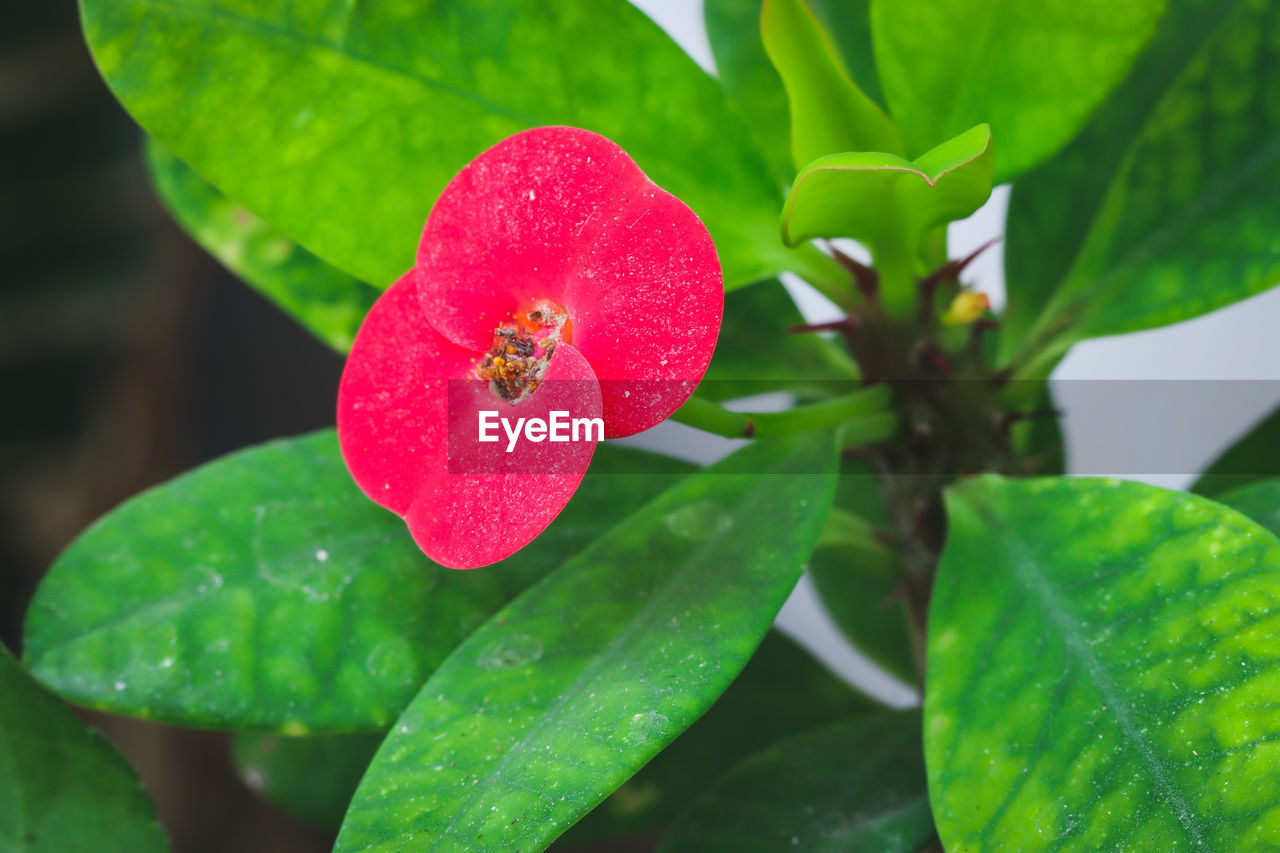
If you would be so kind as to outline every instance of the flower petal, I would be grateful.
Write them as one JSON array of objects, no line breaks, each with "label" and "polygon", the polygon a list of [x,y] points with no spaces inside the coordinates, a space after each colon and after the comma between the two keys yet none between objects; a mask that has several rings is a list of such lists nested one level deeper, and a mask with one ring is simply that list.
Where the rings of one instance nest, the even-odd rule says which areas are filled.
[{"label": "flower petal", "polygon": [[711,359],[724,306],[721,270],[711,237],[696,215],[678,199],[653,184],[623,150],[603,136],[577,128],[547,127],[516,134],[484,152],[454,178],[431,211],[419,250],[417,274],[424,313],[439,332],[456,343],[475,349],[488,348],[494,330],[536,299],[549,299],[564,306],[572,321],[572,340],[602,381],[607,437],[630,435],[660,423],[692,393]]},{"label": "flower petal", "polygon": [[661,423],[692,394],[709,365],[720,329],[724,299],[721,269],[711,236],[694,213],[677,198],[650,183],[632,197],[600,233],[592,253],[583,260],[566,288],[564,303],[574,321],[574,343],[590,363],[602,384],[607,438],[627,436]]},{"label": "flower petal", "polygon": [[[538,389],[516,405],[498,399],[484,382],[469,379],[449,381],[447,470],[435,472],[426,480],[405,517],[415,541],[431,558],[445,566],[459,569],[479,567],[506,558],[537,536],[564,508],[588,468],[601,427],[569,432],[568,419],[602,419],[601,389],[588,363],[572,345],[562,344],[557,350]],[[554,412],[565,419],[567,442],[525,433],[512,442],[511,433],[520,436],[520,419],[550,422]],[[493,443],[483,443],[478,440],[481,410],[491,413]]]},{"label": "flower petal", "polygon": [[596,244],[598,233],[623,209],[625,202],[648,184],[647,178],[621,148],[603,136],[578,128],[544,127],[521,132],[494,145],[461,170],[445,188],[428,217],[419,248],[416,269],[423,310],[436,330],[453,342],[474,349],[488,349],[494,330],[531,300],[548,299],[562,304],[566,284],[575,277],[581,258]]},{"label": "flower petal", "polygon": [[432,468],[443,468],[447,425],[447,380],[453,371],[465,371],[478,357],[438,335],[422,317],[412,273],[407,273],[379,297],[360,327],[343,372],[338,395],[337,425],[340,444],[346,464],[357,484],[375,502],[401,515],[406,513]]},{"label": "flower petal", "polygon": [[496,398],[486,383],[475,379],[474,369],[482,354],[455,345],[435,332],[423,317],[412,276],[406,274],[377,300],[356,337],[339,389],[338,430],[343,457],[356,482],[371,499],[404,517],[416,542],[434,561],[452,568],[473,568],[501,560],[529,542],[555,518],[575,491],[590,462],[599,430],[578,433],[579,441],[562,442],[521,440],[507,453],[508,438],[499,426],[495,443],[478,442],[479,411],[492,411],[515,427],[520,418],[549,420],[554,410],[573,418],[601,418],[602,409],[599,385],[588,363],[571,344],[558,347],[538,388],[517,405]]}]

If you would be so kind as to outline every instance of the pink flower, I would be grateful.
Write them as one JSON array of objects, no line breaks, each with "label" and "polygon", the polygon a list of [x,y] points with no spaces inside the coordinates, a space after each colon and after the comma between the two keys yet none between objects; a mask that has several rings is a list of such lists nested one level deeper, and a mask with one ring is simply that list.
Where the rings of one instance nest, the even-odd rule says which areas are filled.
[{"label": "pink flower", "polygon": [[[723,304],[721,269],[710,236],[690,208],[652,183],[621,148],[602,136],[579,128],[551,127],[525,131],[500,142],[467,165],[446,187],[426,221],[415,267],[387,290],[370,311],[353,345],[339,388],[338,429],[342,453],[355,481],[374,501],[404,517],[417,544],[436,562],[457,569],[496,563],[529,542],[553,520],[575,491],[595,449],[596,430],[574,441],[539,440],[528,430],[513,445],[505,428],[565,411],[574,419],[602,418],[605,438],[632,435],[663,421],[690,396],[706,369],[717,339]],[[496,441],[478,441],[481,413],[488,411]]]}]

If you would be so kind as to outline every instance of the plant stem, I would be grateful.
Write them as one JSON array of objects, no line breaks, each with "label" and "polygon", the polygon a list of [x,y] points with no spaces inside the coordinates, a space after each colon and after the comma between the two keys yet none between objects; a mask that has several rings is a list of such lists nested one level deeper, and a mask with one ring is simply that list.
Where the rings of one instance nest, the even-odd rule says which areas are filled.
[{"label": "plant stem", "polygon": [[898,433],[901,423],[897,412],[886,411],[877,413],[863,415],[842,424],[841,442],[844,449],[861,447],[890,439]]},{"label": "plant stem", "polygon": [[947,228],[945,224],[934,227],[924,234],[921,240],[920,255],[928,268],[940,266],[947,262]]},{"label": "plant stem", "polygon": [[780,412],[746,413],[731,411],[704,398],[693,396],[671,416],[672,420],[709,432],[728,437],[779,437],[805,431],[845,425],[844,444],[864,444],[887,439],[897,433],[898,415],[891,410],[892,394],[888,386],[875,386],[840,396]]},{"label": "plant stem", "polygon": [[887,239],[874,247],[873,256],[875,268],[879,276],[879,288],[880,298],[885,310],[890,316],[904,318],[912,316],[917,309],[917,288],[914,253],[905,243]]}]

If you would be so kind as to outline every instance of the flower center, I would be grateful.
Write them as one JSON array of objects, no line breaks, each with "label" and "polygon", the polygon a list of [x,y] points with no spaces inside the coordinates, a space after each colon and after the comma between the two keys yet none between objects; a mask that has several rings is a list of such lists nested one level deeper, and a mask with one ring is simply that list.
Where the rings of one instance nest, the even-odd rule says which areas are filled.
[{"label": "flower center", "polygon": [[493,345],[476,367],[477,377],[488,382],[492,392],[502,400],[517,404],[536,390],[545,374],[557,345],[562,342],[568,343],[572,336],[572,325],[567,313],[561,306],[547,300],[538,300],[515,314],[511,321],[496,329]]}]

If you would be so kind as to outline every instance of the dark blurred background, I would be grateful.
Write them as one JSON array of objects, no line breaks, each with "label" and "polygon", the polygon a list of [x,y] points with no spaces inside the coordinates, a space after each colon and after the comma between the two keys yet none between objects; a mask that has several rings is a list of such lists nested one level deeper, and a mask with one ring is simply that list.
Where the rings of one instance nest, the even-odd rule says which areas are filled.
[{"label": "dark blurred background", "polygon": [[[40,577],[60,550],[92,521],[126,497],[216,456],[264,440],[331,425],[341,359],[219,266],[170,221],[152,193],[140,157],[140,133],[100,80],[82,40],[75,0],[8,3],[0,33],[0,597],[0,641],[19,652],[23,611]],[[261,804],[232,771],[225,737],[85,714],[120,746],[142,776],[178,853],[329,850],[332,836],[296,823]]]}]

